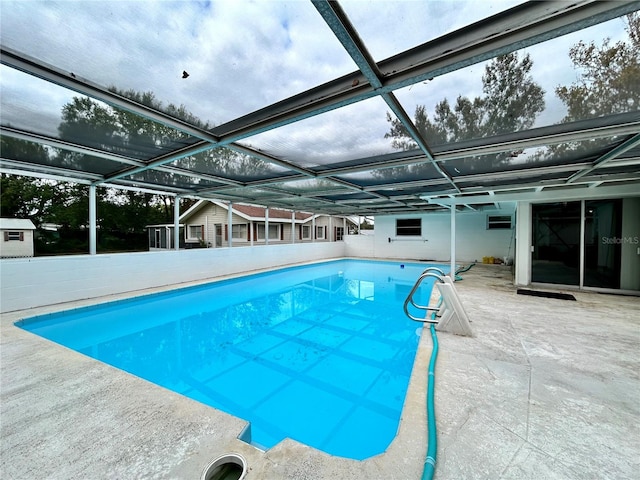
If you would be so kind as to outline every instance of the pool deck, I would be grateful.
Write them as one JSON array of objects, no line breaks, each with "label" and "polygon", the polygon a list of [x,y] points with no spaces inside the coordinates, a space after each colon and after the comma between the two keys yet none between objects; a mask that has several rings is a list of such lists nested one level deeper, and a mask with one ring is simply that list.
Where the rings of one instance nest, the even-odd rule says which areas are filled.
[{"label": "pool deck", "polygon": [[[640,298],[563,290],[574,295],[577,301],[517,295],[508,266],[477,265],[455,283],[474,330],[474,338],[439,333],[440,350],[436,372],[436,406],[438,437],[437,480],[482,479],[639,479],[640,471]],[[361,462],[334,457],[287,439],[265,453],[237,439],[245,422],[14,327],[13,322],[28,316],[80,306],[91,302],[76,303],[2,314],[0,329],[0,479],[199,479],[208,463],[222,454],[239,453],[249,465],[245,480],[316,479],[420,479],[426,448],[426,375],[431,349],[430,335],[422,336],[398,435],[385,453]]]}]

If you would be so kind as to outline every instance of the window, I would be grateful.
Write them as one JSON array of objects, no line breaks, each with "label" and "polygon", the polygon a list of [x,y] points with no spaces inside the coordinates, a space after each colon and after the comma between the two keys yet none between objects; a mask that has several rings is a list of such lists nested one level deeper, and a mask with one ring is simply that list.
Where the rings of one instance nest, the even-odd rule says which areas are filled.
[{"label": "window", "polygon": [[325,227],[323,226],[316,226],[316,239],[324,239],[325,237]]},{"label": "window", "polygon": [[335,238],[336,236],[336,241],[341,241],[343,240],[344,232],[344,228],[342,227],[336,227],[336,233]]},{"label": "window", "polygon": [[203,239],[203,226],[201,225],[190,225],[189,228],[189,238],[194,238]]},{"label": "window", "polygon": [[309,225],[304,225],[302,226],[301,227],[301,238],[304,239],[311,239],[311,226]]},{"label": "window", "polygon": [[5,241],[23,241],[24,239],[24,234],[23,232],[15,231],[6,231],[4,237],[5,235]]},{"label": "window", "polygon": [[510,215],[504,216],[487,216],[487,229],[512,229],[512,219]]},{"label": "window", "polygon": [[[269,240],[280,240],[280,232],[281,224],[269,224]],[[257,224],[257,237],[260,241],[265,239],[265,224]]]},{"label": "window", "polygon": [[396,236],[421,236],[421,218],[411,218],[409,219],[396,219]]},{"label": "window", "polygon": [[232,239],[237,240],[246,240],[247,238],[247,224],[233,224],[232,227]]}]

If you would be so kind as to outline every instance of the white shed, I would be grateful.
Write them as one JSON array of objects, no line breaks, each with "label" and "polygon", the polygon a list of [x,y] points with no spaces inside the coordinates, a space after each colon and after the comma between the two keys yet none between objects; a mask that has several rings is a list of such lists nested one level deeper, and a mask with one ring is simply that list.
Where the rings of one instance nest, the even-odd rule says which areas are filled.
[{"label": "white shed", "polygon": [[5,218],[0,218],[0,257],[4,258],[15,257],[30,257],[34,256],[34,232],[36,228],[32,222],[27,219]]}]

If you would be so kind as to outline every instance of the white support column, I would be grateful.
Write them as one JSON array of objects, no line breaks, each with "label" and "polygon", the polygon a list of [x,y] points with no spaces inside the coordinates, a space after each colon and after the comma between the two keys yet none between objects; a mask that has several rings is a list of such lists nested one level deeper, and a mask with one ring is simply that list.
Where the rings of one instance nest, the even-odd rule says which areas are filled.
[{"label": "white support column", "polygon": [[89,188],[89,255],[96,255],[97,251],[97,218],[96,195],[96,185],[90,185]]},{"label": "white support column", "polygon": [[451,205],[451,237],[450,241],[451,245],[450,266],[450,276],[452,280],[455,280],[456,260],[456,205]]},{"label": "white support column", "polygon": [[203,234],[203,239],[206,245],[208,246],[208,235],[209,227],[208,223],[209,216],[207,215],[205,215],[205,222]]},{"label": "white support column", "polygon": [[335,238],[332,239],[333,231],[333,217],[329,216],[329,223],[327,235],[328,237],[328,241],[335,241]]},{"label": "white support column", "polygon": [[295,244],[295,211],[292,211],[291,218],[291,243],[294,244]]},{"label": "white support column", "polygon": [[176,196],[174,200],[174,230],[173,234],[174,240],[174,250],[179,250],[180,240],[179,222],[180,214],[180,197]]},{"label": "white support column", "polygon": [[228,218],[227,220],[228,224],[227,229],[228,243],[228,247],[231,248],[232,246],[232,202],[228,202]]},{"label": "white support column", "polygon": [[532,243],[532,207],[531,202],[522,201],[517,203],[516,209],[515,240],[516,238],[515,250],[515,285],[520,286],[525,286],[531,284],[531,260],[533,244]]},{"label": "white support column", "polygon": [[579,253],[579,287],[581,290],[584,286],[585,260],[585,229],[586,207],[585,200],[581,200],[580,228],[579,235],[580,240]]},{"label": "white support column", "polygon": [[265,245],[269,245],[269,207],[265,208]]},{"label": "white support column", "polygon": [[255,222],[251,221],[249,223],[249,230],[250,242],[250,246],[254,246],[254,236]]},{"label": "white support column", "polygon": [[346,236],[348,232],[347,231],[347,220],[345,216],[343,219],[343,236],[342,240],[344,241],[344,237]]},{"label": "white support column", "polygon": [[312,243],[315,242],[316,236],[316,232],[315,217],[315,213],[312,217],[312,232],[311,239]]}]

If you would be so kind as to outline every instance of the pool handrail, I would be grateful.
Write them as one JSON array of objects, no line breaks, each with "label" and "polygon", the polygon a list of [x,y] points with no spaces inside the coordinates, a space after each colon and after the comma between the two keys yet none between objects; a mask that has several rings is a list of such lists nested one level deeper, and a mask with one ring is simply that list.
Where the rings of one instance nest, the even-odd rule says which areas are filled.
[{"label": "pool handrail", "polygon": [[[418,278],[409,294],[405,300],[403,308],[406,315],[412,320],[427,323],[437,323],[440,321],[436,319],[430,319],[426,313],[430,311],[437,312],[440,310],[440,306],[434,307],[427,306],[414,303],[413,296],[425,278],[430,277],[434,278],[441,283],[444,283],[443,276],[444,278],[444,272],[440,269],[436,267],[427,267]],[[414,317],[409,311],[408,306],[410,302],[416,309],[425,311],[425,317],[423,318]],[[434,273],[435,270],[439,273]]]}]

